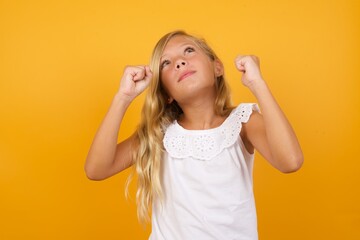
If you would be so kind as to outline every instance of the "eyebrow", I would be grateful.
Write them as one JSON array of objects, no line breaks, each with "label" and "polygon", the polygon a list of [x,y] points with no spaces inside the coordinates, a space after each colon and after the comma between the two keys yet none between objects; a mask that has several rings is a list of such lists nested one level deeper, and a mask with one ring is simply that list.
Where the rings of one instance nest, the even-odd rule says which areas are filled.
[{"label": "eyebrow", "polygon": [[[180,48],[186,45],[190,45],[194,46],[194,44],[190,43],[185,43],[183,44],[182,44],[178,47]],[[165,54],[160,57],[160,62],[161,62],[163,57],[167,55]]]}]

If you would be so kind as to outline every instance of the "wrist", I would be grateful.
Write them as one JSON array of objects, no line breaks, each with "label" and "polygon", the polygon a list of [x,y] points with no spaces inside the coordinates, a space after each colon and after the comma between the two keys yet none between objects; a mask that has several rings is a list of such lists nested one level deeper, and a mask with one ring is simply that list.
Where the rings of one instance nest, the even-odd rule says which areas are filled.
[{"label": "wrist", "polygon": [[130,105],[133,100],[133,97],[130,96],[122,93],[121,92],[117,92],[119,93],[116,93],[113,99],[113,102],[121,104],[127,107]]},{"label": "wrist", "polygon": [[248,87],[252,93],[256,96],[262,92],[268,90],[268,87],[266,83],[263,79],[258,79],[260,80],[253,81]]}]

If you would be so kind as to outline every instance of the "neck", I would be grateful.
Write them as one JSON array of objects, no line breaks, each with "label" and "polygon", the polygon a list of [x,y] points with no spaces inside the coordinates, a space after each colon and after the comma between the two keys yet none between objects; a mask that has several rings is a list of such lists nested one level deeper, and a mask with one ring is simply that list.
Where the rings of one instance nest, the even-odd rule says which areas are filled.
[{"label": "neck", "polygon": [[198,99],[195,101],[191,101],[187,103],[183,103],[180,107],[182,108],[183,112],[182,116],[178,120],[179,124],[186,129],[193,130],[201,130],[213,128],[218,127],[226,118],[223,116],[216,115],[214,107],[215,98],[210,99],[208,98],[206,99]]}]

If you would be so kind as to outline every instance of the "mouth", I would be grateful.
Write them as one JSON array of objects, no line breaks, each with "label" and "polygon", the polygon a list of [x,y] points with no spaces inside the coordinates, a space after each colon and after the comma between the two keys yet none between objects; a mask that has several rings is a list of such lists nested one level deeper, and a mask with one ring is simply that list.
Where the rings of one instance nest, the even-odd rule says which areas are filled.
[{"label": "mouth", "polygon": [[183,73],[178,80],[178,82],[179,82],[192,75],[197,71],[187,71]]}]

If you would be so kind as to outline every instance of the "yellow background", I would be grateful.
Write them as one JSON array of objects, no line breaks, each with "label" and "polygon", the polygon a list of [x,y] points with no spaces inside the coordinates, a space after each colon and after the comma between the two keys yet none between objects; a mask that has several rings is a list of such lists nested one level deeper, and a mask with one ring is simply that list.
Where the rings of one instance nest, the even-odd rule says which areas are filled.
[{"label": "yellow background", "polygon": [[[233,60],[237,54],[254,54],[260,57],[263,75],[296,131],[305,155],[305,163],[299,172],[288,175],[279,173],[257,154],[254,173],[254,186],[258,211],[259,234],[260,240],[317,239],[360,239],[360,163],[359,159],[360,87],[360,6],[357,0],[327,1],[311,0],[306,1],[266,0],[246,1],[241,0],[223,1],[194,0],[110,1],[6,1],[0,0],[0,239],[147,239],[150,229],[143,230],[137,222],[134,197],[135,183],[131,187],[132,199],[128,202],[124,196],[124,186],[129,170],[101,182],[87,180],[83,170],[84,161],[95,133],[115,94],[125,65],[147,64],[153,47],[163,34],[176,29],[183,29],[193,34],[206,38],[224,62],[227,77],[232,89],[234,104],[256,101],[249,91],[240,84],[240,74],[234,69]],[[124,138],[132,133],[137,124],[144,95],[141,95],[130,107],[121,128]]]}]

